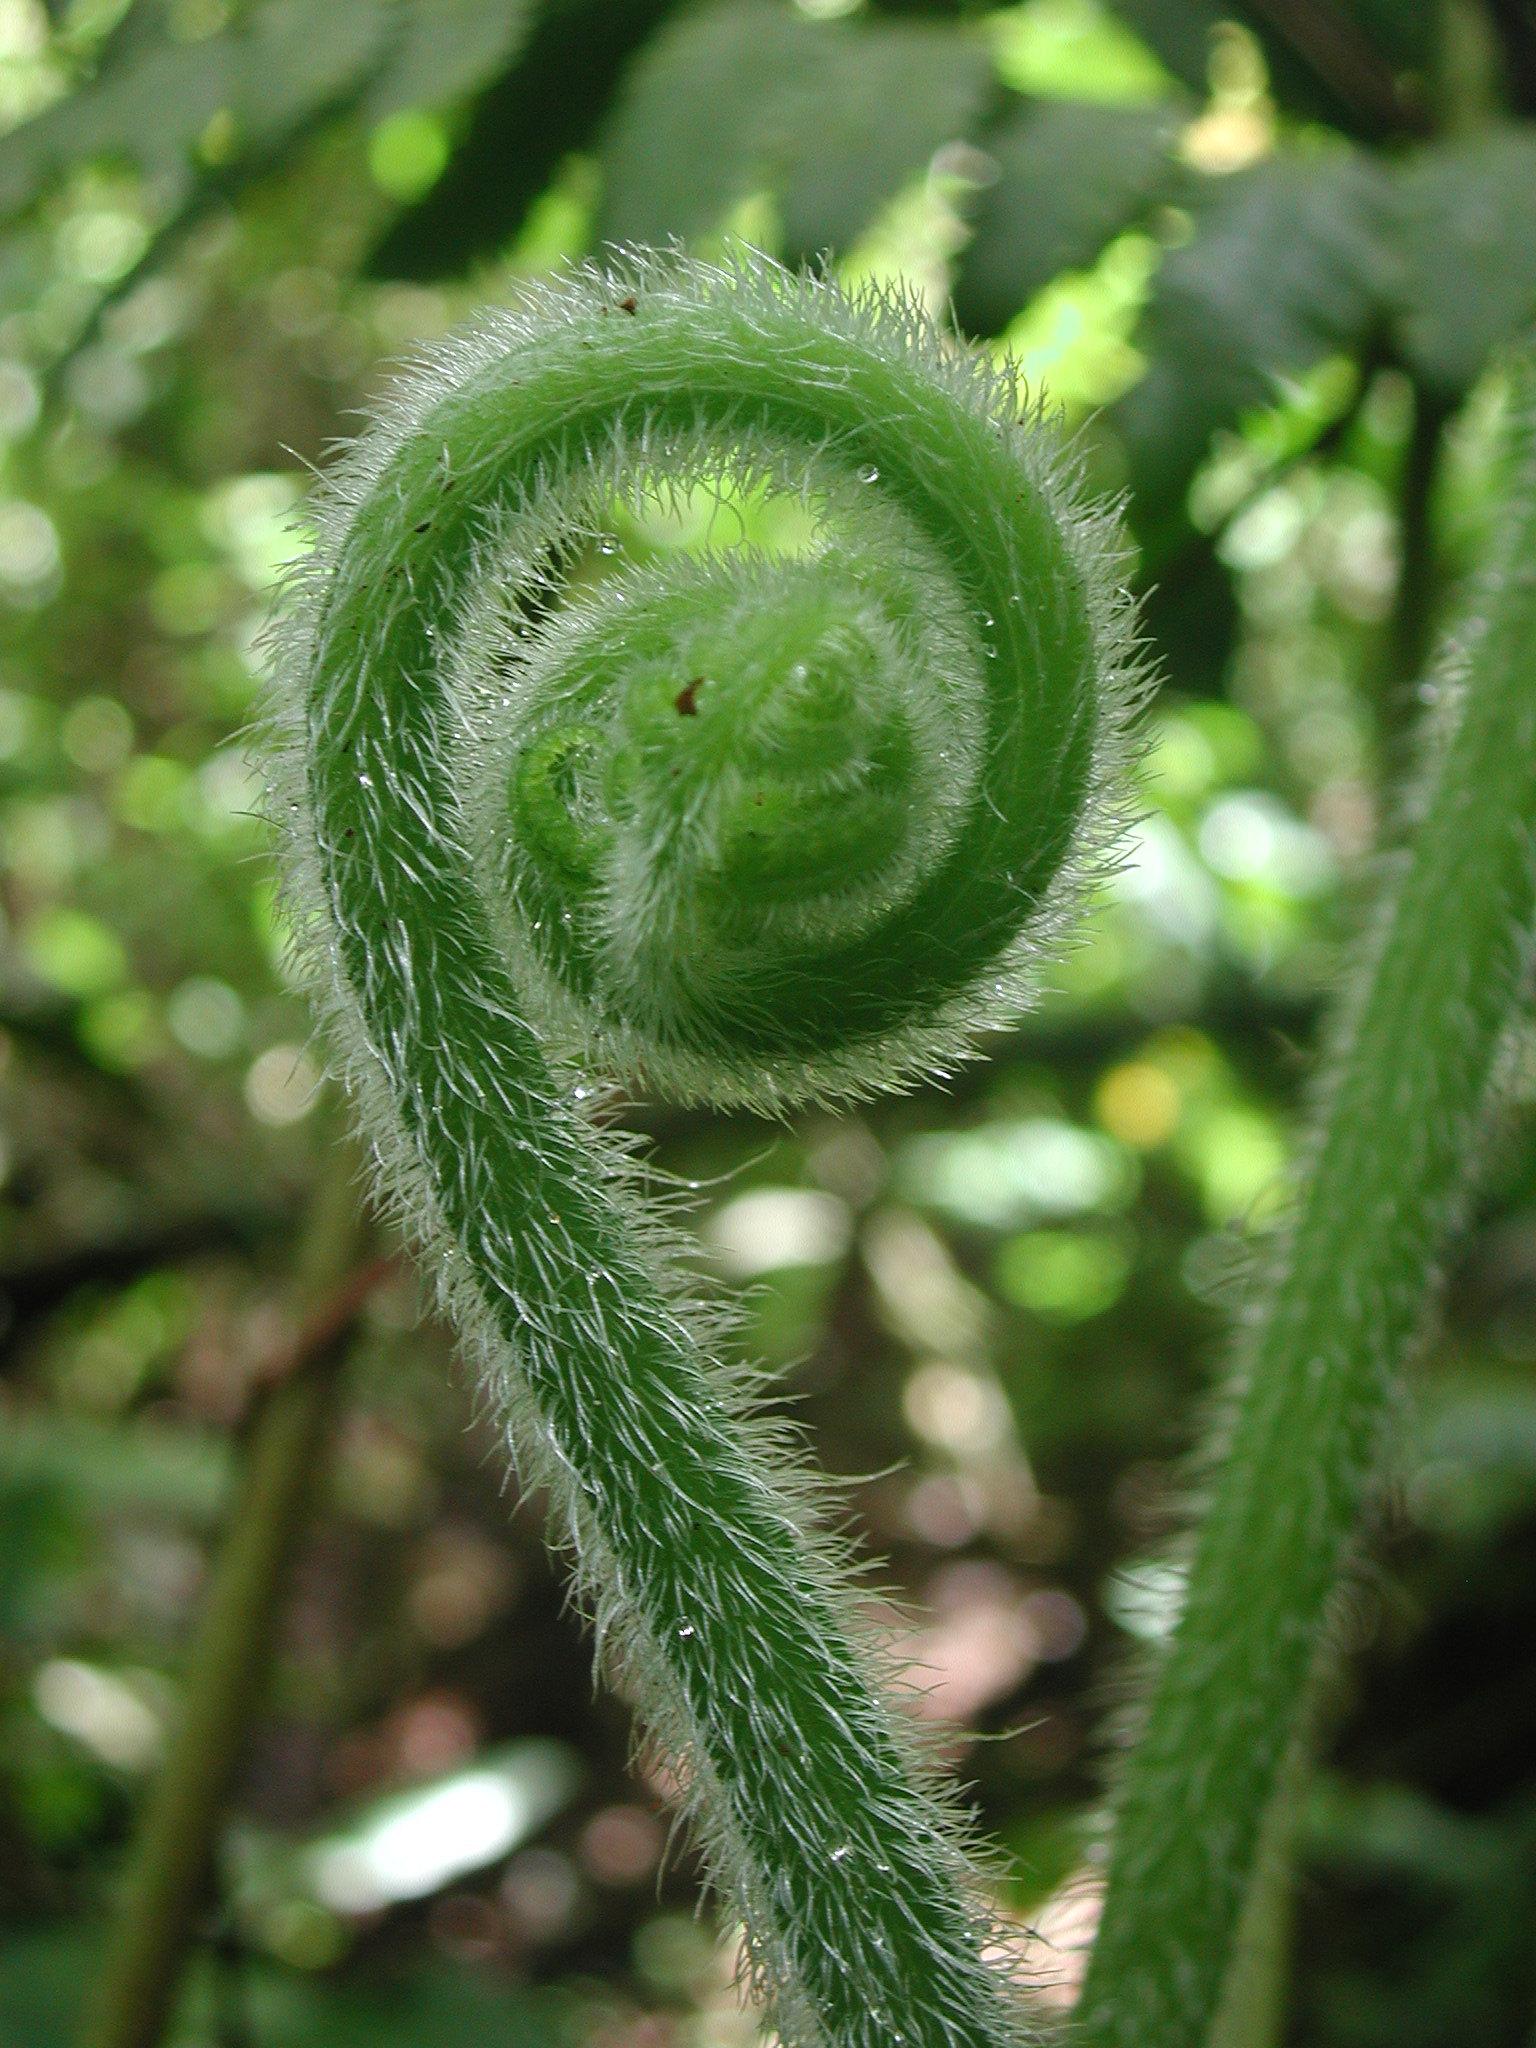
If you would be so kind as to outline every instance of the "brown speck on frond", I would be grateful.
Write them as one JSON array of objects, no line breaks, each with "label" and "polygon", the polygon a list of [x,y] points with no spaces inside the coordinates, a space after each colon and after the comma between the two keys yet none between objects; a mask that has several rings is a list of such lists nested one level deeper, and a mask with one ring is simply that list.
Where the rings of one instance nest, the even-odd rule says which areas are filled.
[{"label": "brown speck on frond", "polygon": [[693,679],[676,695],[675,706],[679,714],[685,716],[694,716],[698,715],[697,692],[706,679],[701,676]]}]

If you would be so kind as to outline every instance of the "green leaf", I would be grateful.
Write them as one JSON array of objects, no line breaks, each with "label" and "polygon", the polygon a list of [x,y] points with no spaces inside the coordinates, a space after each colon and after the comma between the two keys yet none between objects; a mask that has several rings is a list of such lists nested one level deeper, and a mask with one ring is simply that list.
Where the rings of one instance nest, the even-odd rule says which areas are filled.
[{"label": "green leaf", "polygon": [[1169,151],[1183,110],[1163,108],[1125,110],[1056,101],[1021,102],[983,142],[1000,173],[976,205],[974,236],[963,257],[955,289],[956,315],[970,333],[995,334],[1060,271],[1088,268],[1109,240],[1142,215],[1170,178]]},{"label": "green leaf", "polygon": [[339,102],[358,86],[382,53],[394,11],[381,0],[356,0],[340,8],[330,0],[267,0],[240,31],[185,45],[138,35],[93,79],[68,98],[0,140],[0,215],[14,214],[32,202],[55,175],[83,159],[105,157],[126,160],[147,172],[171,173],[185,188],[195,151],[215,115],[227,112],[234,122],[235,147],[267,152],[298,126]]},{"label": "green leaf", "polygon": [[1165,256],[1137,342],[1150,358],[1149,373],[1118,405],[1113,420],[1128,450],[1136,492],[1156,509],[1180,499],[1216,428],[1232,423],[1244,409],[1272,401],[1279,380],[1306,370],[1327,355],[1356,349],[1374,325],[1388,284],[1388,182],[1378,162],[1355,152],[1331,151],[1278,156],[1223,180],[1192,179],[1183,194],[1194,218],[1194,238]]},{"label": "green leaf", "polygon": [[10,216],[28,206],[54,176],[72,163],[95,156],[121,157],[150,172],[171,171],[184,176],[187,160],[211,118],[231,97],[230,43],[222,39],[185,46],[137,45],[119,66],[109,67],[70,97],[0,139],[0,216]]},{"label": "green leaf", "polygon": [[1454,398],[1476,380],[1493,348],[1513,338],[1536,314],[1536,127],[1523,124],[1424,149],[1402,172],[1397,193],[1397,239],[1402,259],[1393,331],[1406,363],[1437,391]]},{"label": "green leaf", "polygon": [[365,112],[376,121],[404,108],[437,108],[478,91],[514,61],[533,27],[535,0],[416,0],[390,61],[367,95]]},{"label": "green leaf", "polygon": [[991,94],[990,64],[970,40],[939,24],[910,23],[848,32],[840,57],[815,74],[797,109],[790,164],[781,197],[786,254],[806,257],[847,246],[871,221],[882,204],[945,143],[965,138],[974,128]]},{"label": "green leaf", "polygon": [[984,25],[999,77],[1024,96],[1110,106],[1149,106],[1166,98],[1175,82],[1146,45],[1095,0],[1027,0],[987,16]]},{"label": "green leaf", "polygon": [[792,260],[846,247],[909,176],[923,168],[940,146],[970,134],[992,90],[988,58],[980,43],[941,23],[812,22],[765,0],[722,0],[664,29],[634,67],[603,145],[606,192],[599,227],[604,240],[657,244],[715,233],[736,202],[766,189],[779,204],[786,254]]},{"label": "green leaf", "polygon": [[725,4],[690,12],[662,31],[632,67],[603,141],[605,198],[599,228],[605,241],[663,244],[672,236],[690,239],[711,233],[736,201],[771,179],[784,148],[785,110],[845,31],[836,23],[815,27],[762,0],[727,0]]},{"label": "green leaf", "polygon": [[442,179],[423,202],[402,215],[369,259],[372,275],[429,280],[456,274],[476,259],[504,248],[523,226],[531,205],[550,186],[568,155],[585,150],[607,111],[623,67],[674,5],[676,0],[544,0],[509,69],[479,97],[469,132]]},{"label": "green leaf", "polygon": [[274,145],[310,118],[349,97],[371,70],[385,49],[394,10],[379,0],[354,0],[339,8],[332,0],[268,0],[234,44],[234,112],[240,137],[262,149]]}]

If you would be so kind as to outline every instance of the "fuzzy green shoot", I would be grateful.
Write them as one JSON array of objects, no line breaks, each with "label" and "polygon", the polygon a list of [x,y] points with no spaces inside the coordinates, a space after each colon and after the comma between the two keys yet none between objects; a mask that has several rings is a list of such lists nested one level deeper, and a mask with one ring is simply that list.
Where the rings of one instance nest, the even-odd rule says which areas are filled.
[{"label": "fuzzy green shoot", "polygon": [[[745,1923],[750,1965],[785,2042],[835,2048],[977,2048],[1020,2037],[1006,1979],[983,1959],[990,1924],[962,1826],[918,1757],[853,1621],[843,1560],[818,1525],[813,1488],[754,1409],[752,1384],[716,1364],[720,1323],[684,1278],[677,1241],[643,1202],[631,1155],[590,1114],[594,1075],[767,1109],[894,1086],[963,1057],[973,1027],[1018,1013],[1041,942],[1058,927],[1117,825],[1116,776],[1138,675],[1107,517],[1086,510],[1052,435],[1004,379],[948,348],[910,307],[777,271],[640,260],[619,274],[586,274],[476,325],[427,361],[332,476],[316,552],[279,643],[291,894],[389,1197],[433,1259],[524,1477],[547,1486],[563,1523],[603,1657],[684,1782],[710,1868]],[[773,555],[647,560],[613,574],[603,539],[613,511],[703,491],[797,507],[803,543]]]}]

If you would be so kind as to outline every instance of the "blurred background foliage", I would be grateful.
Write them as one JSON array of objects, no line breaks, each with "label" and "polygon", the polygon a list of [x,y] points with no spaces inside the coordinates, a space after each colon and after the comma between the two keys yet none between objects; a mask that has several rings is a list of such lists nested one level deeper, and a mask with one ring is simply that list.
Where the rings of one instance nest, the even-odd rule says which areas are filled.
[{"label": "blurred background foliage", "polygon": [[[286,972],[248,751],[263,607],[302,534],[304,476],[406,354],[467,312],[614,240],[747,247],[908,288],[978,347],[1010,351],[1076,431],[1091,475],[1122,494],[1159,669],[1139,824],[1041,1010],[944,1091],[782,1127],[633,1106],[665,1169],[696,1185],[700,1262],[748,1302],[746,1333],[883,1566],[870,1603],[923,1688],[914,1705],[970,1788],[1047,2012],[1069,2006],[1093,1920],[1104,1773],[1129,1673],[1179,1610],[1182,1474],[1220,1377],[1221,1331],[1282,1202],[1318,1018],[1393,839],[1425,639],[1455,601],[1497,491],[1502,345],[1536,313],[1536,8],[1530,0],[1036,0],[1005,8],[854,0],[0,0],[0,1315],[0,2043],[66,2042],[143,1787],[175,1731],[181,1663],[260,1389],[294,1333],[296,1241],[340,1115]],[[594,2043],[594,2048],[744,2048],[756,2037],[670,1824],[665,1771],[628,1772],[625,1705],[594,1688],[534,1499],[513,1507],[495,1442],[413,1277],[374,1292],[351,1350],[336,1437],[174,2035],[176,2048]],[[1301,1827],[1283,2011],[1270,2038],[1318,2048],[1528,2048],[1536,2015],[1536,1046],[1520,1041],[1443,1330],[1423,1358],[1371,1549],[1338,1613],[1343,1658]],[[732,545],[753,521],[708,508],[614,536],[628,550]]]}]

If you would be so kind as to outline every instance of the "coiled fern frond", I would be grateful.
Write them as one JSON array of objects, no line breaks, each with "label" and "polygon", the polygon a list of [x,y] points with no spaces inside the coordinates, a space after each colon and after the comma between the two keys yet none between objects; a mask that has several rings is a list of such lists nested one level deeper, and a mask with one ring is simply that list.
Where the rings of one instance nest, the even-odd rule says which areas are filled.
[{"label": "coiled fern frond", "polygon": [[[590,1114],[593,1075],[765,1110],[892,1086],[961,1058],[973,1028],[1015,1016],[1037,959],[1117,825],[1115,772],[1139,677],[1107,516],[1087,509],[1050,433],[1003,378],[947,347],[910,306],[753,265],[729,270],[651,259],[544,290],[445,343],[410,376],[326,482],[317,547],[277,640],[290,889],[389,1194],[430,1249],[525,1476],[548,1487],[563,1517],[605,1658],[688,1784],[710,1866],[743,1915],[752,1965],[786,2041],[852,2048],[1005,2042],[1018,2028],[1003,1982],[982,1960],[986,1926],[960,1829],[930,1787],[850,1625],[835,1550],[816,1532],[807,1487],[752,1409],[750,1389],[711,1362],[720,1331],[683,1276],[676,1242],[642,1202],[632,1155]],[[614,510],[703,491],[799,509],[796,549],[614,564]]]}]

